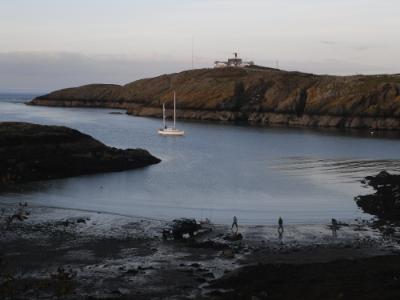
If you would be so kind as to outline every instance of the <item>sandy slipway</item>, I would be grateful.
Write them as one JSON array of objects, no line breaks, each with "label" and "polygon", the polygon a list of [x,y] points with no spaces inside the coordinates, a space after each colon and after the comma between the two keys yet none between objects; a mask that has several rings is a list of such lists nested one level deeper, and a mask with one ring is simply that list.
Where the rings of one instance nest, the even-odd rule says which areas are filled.
[{"label": "sandy slipway", "polygon": [[[390,236],[385,236],[378,230],[361,221],[341,225],[336,239],[332,237],[331,228],[327,225],[286,225],[282,242],[278,238],[276,226],[252,226],[238,227],[244,240],[236,241],[225,240],[230,233],[229,225],[207,225],[212,231],[184,241],[162,240],[162,230],[168,226],[168,222],[101,213],[28,206],[29,216],[23,223],[16,220],[6,230],[5,219],[19,209],[18,205],[1,203],[0,270],[0,299],[49,299],[53,298],[72,299],[291,299],[301,290],[301,299],[338,299],[343,299],[371,299],[366,296],[380,294],[382,299],[397,299],[400,294],[400,247],[399,243],[400,229],[395,227]],[[362,290],[369,280],[374,281],[370,288]],[[375,278],[364,278],[369,271]],[[360,286],[355,295],[350,293]]]}]

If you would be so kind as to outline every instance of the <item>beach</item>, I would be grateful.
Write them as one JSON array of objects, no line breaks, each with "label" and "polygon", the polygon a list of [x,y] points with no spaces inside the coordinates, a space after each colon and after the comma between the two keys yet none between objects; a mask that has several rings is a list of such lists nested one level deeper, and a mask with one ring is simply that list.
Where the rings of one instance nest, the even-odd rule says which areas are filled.
[{"label": "beach", "polygon": [[[202,225],[210,230],[191,239],[176,240],[172,239],[163,240],[162,231],[169,226],[170,222],[89,211],[81,211],[28,205],[26,209],[30,214],[25,221],[14,221],[8,229],[2,228],[0,241],[1,275],[0,295],[5,299],[43,299],[57,296],[69,299],[233,299],[232,292],[238,290],[234,294],[237,299],[251,299],[248,292],[240,298],[240,289],[253,289],[252,293],[260,299],[267,299],[264,292],[275,289],[267,285],[261,289],[257,286],[232,284],[232,278],[245,275],[241,280],[249,280],[248,268],[259,268],[253,275],[265,267],[269,276],[277,276],[277,280],[284,275],[272,270],[286,268],[300,269],[305,279],[310,274],[323,279],[326,271],[336,267],[342,270],[336,274],[347,274],[346,267],[362,277],[361,267],[371,264],[370,272],[383,273],[370,259],[381,259],[380,266],[391,265],[400,257],[400,231],[398,227],[389,238],[369,222],[355,221],[350,224],[341,224],[334,239],[330,224],[286,225],[282,240],[278,239],[277,225],[253,226],[241,226],[239,221],[239,231],[243,239],[235,241],[229,226],[213,224]],[[306,298],[311,300],[313,293],[325,291],[324,285],[309,286]],[[18,209],[18,205],[2,204],[3,218]],[[251,281],[256,283],[264,277],[255,277]],[[355,299],[362,299],[364,293],[359,293]],[[288,275],[286,284],[291,285]],[[293,288],[291,296],[297,290]],[[332,286],[337,282],[333,279]]]}]

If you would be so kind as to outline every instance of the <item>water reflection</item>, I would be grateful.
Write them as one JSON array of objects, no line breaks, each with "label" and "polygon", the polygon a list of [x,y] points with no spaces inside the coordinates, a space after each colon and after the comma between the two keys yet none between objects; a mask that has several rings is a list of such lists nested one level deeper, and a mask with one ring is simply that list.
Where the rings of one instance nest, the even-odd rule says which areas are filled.
[{"label": "water reflection", "polygon": [[279,170],[288,174],[305,176],[310,175],[332,175],[332,180],[336,180],[339,182],[355,182],[366,176],[373,174],[380,170],[386,170],[392,173],[400,173],[400,160],[392,159],[377,160],[371,159],[345,159],[347,158],[339,159],[322,159],[314,157],[302,157],[294,156],[292,157],[287,157],[278,159],[277,158],[273,164],[275,169]]},{"label": "water reflection", "polygon": [[359,180],[364,176],[376,173],[383,169],[395,172],[400,171],[400,140],[391,138],[360,136],[347,132],[302,129],[268,128],[189,122],[181,122],[181,126],[188,134],[185,138],[171,139],[158,136],[155,131],[160,125],[160,120],[110,114],[108,109],[53,108],[25,106],[21,103],[0,102],[0,120],[28,121],[43,124],[56,124],[69,126],[91,135],[109,145],[123,148],[142,147],[164,160],[160,164],[142,169],[123,172],[91,175],[26,185],[0,196],[0,202],[28,202],[32,204],[99,211],[164,219],[183,217],[208,218],[214,222],[229,224],[235,214],[243,224],[273,224],[280,215],[288,223],[328,223],[333,217],[340,220],[350,220],[357,217],[367,217],[357,207],[353,200],[354,196],[364,192]]}]

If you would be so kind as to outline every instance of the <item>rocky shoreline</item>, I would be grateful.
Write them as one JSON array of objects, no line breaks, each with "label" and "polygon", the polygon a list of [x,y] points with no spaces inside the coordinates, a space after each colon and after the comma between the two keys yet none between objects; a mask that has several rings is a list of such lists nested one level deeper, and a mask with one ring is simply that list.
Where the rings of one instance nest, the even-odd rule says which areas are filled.
[{"label": "rocky shoreline", "polygon": [[391,174],[385,171],[382,171],[375,176],[367,176],[362,182],[366,185],[371,187],[375,190],[375,194],[361,195],[355,198],[357,205],[362,208],[364,212],[377,216],[381,221],[394,222],[400,223],[400,175],[396,174]]},{"label": "rocky shoreline", "polygon": [[302,127],[325,127],[382,130],[400,130],[400,75],[338,76],[318,75],[295,72],[290,72],[274,69],[255,66],[247,68],[203,69],[187,71],[136,81],[123,86],[103,84],[96,84],[60,90],[35,98],[27,104],[36,105],[66,107],[96,107],[126,109],[130,115],[161,118],[161,104],[166,102],[167,108],[171,108],[173,91],[177,91],[178,101],[177,117],[181,119],[206,121],[243,122],[262,125],[278,125]]},{"label": "rocky shoreline", "polygon": [[15,183],[44,180],[102,172],[120,171],[138,168],[158,163],[159,159],[151,155],[148,151],[141,149],[130,149],[122,150],[107,146],[89,136],[67,127],[38,125],[29,123],[13,122],[1,122],[0,127],[0,190],[4,189]]},{"label": "rocky shoreline", "polygon": [[[238,226],[242,238],[233,240],[229,225],[202,224],[207,230],[191,239],[173,240],[162,238],[162,231],[170,225],[167,221],[153,220],[101,213],[27,206],[28,218],[23,221],[15,221],[7,227],[0,226],[0,298],[5,299],[46,299],[50,298],[77,299],[291,299],[301,295],[301,299],[374,299],[378,294],[380,299],[397,299],[400,294],[398,282],[400,251],[400,231],[398,227],[389,239],[375,228],[362,221],[340,225],[337,237],[333,237],[329,225],[286,225],[282,241],[278,237],[276,226]],[[19,209],[18,205],[1,204],[0,225],[4,224],[4,218]]]},{"label": "rocky shoreline", "polygon": [[[18,203],[0,203],[0,299],[46,299],[50,298],[79,299],[211,299],[219,300],[246,299],[398,299],[400,295],[400,227],[398,210],[393,210],[392,204],[397,208],[397,189],[400,175],[393,175],[383,171],[376,176],[368,176],[363,182],[375,188],[376,194],[360,196],[355,199],[362,209],[379,217],[381,219],[358,220],[348,223],[341,222],[316,225],[300,225],[284,224],[284,231],[280,234],[277,226],[243,226],[239,224],[238,234],[231,230],[230,226],[212,223],[206,219],[196,223],[186,220],[175,222],[87,211],[51,208]],[[359,202],[364,196],[368,205]]]},{"label": "rocky shoreline", "polygon": [[[366,129],[381,130],[396,130],[400,129],[400,119],[394,118],[378,118],[368,117],[346,116],[322,115],[308,115],[304,114],[300,116],[293,114],[286,114],[267,112],[243,112],[221,111],[195,110],[177,110],[177,118],[185,120],[228,122],[244,122],[252,125],[275,126],[301,127],[324,128]],[[128,108],[127,113],[136,116],[162,118],[159,107],[135,107],[133,106]],[[54,106],[54,103],[49,106]]]},{"label": "rocky shoreline", "polygon": [[[178,119],[185,120],[225,122],[235,123],[236,122],[244,122],[251,125],[274,126],[302,127],[323,128],[367,129],[372,130],[400,130],[400,118],[365,117],[353,116],[320,115],[316,114],[304,114],[300,116],[294,114],[266,112],[255,112],[219,110],[184,109],[177,109],[176,113]],[[128,115],[144,117],[162,118],[162,112],[159,107],[152,107],[137,105],[127,102],[109,103],[101,101],[82,101],[78,100],[62,101],[49,99],[39,100],[34,100],[28,104],[40,106],[61,107],[103,108],[126,109]],[[167,112],[167,117],[172,119],[172,114]]]}]

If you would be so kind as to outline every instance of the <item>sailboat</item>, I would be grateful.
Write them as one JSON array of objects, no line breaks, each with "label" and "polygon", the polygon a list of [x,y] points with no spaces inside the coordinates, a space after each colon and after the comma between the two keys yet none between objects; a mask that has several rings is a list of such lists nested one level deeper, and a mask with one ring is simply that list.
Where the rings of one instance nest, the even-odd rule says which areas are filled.
[{"label": "sailboat", "polygon": [[158,134],[166,136],[182,136],[184,135],[184,131],[182,130],[178,130],[176,127],[176,94],[174,90],[174,101],[173,120],[173,126],[172,128],[167,126],[166,123],[166,116],[165,105],[163,102],[163,128],[162,128],[158,130]]}]

